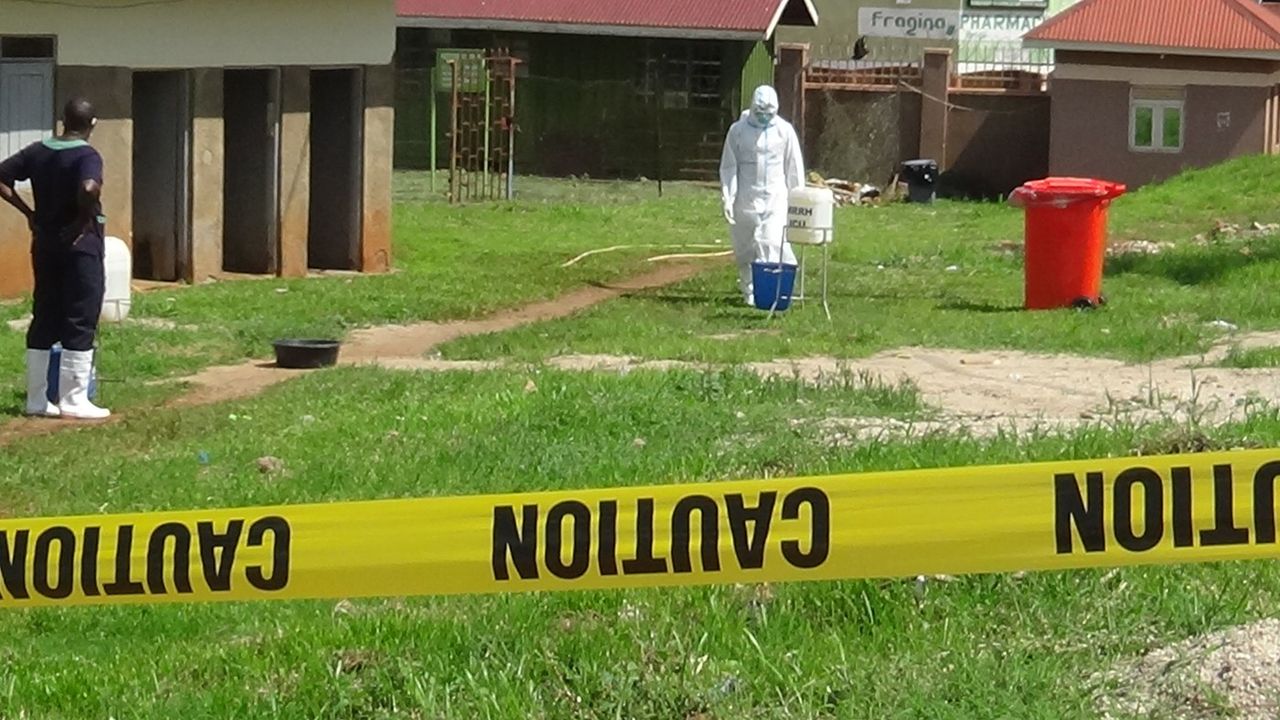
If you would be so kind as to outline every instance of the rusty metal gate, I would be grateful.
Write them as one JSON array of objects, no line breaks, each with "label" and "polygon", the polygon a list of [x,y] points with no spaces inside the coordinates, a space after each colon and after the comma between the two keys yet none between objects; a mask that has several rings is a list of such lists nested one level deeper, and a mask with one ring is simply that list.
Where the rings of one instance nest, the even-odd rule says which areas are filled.
[{"label": "rusty metal gate", "polygon": [[515,135],[516,66],[519,61],[505,49],[490,50],[461,50],[441,51],[438,66],[450,96],[447,138],[450,150],[449,163],[449,201],[453,203],[513,198]]}]

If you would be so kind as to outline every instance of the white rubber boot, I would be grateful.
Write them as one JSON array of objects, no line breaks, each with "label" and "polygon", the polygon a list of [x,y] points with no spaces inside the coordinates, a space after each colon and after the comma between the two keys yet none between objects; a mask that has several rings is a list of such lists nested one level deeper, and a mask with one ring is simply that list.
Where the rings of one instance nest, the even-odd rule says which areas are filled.
[{"label": "white rubber boot", "polygon": [[28,349],[26,355],[27,391],[25,414],[29,416],[42,417],[60,417],[60,411],[57,405],[48,400],[48,373],[51,354],[50,350],[40,350]]},{"label": "white rubber boot", "polygon": [[92,368],[93,351],[70,351],[63,349],[62,354],[59,381],[60,398],[59,409],[63,418],[88,420],[101,420],[110,416],[110,411],[95,405],[87,398]]}]

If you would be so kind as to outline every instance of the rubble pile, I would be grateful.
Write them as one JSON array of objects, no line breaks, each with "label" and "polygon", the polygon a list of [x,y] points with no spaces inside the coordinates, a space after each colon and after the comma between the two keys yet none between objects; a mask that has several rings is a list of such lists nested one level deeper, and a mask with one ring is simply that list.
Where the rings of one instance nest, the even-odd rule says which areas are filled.
[{"label": "rubble pile", "polygon": [[1202,233],[1195,236],[1194,242],[1199,245],[1235,240],[1243,240],[1269,237],[1280,233],[1280,224],[1273,223],[1265,224],[1257,222],[1252,223],[1248,228],[1242,228],[1239,224],[1217,221],[1214,228],[1207,233]]},{"label": "rubble pile", "polygon": [[836,207],[843,207],[852,205],[875,204],[882,198],[880,189],[872,185],[853,182],[836,178],[824,178],[816,172],[809,172],[808,185],[812,187],[825,188],[831,190],[835,198]]}]

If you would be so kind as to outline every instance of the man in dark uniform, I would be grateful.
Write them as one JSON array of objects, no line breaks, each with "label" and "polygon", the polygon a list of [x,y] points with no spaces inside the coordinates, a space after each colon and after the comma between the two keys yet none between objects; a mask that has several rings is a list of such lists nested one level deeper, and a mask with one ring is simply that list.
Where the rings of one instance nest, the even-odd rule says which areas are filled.
[{"label": "man in dark uniform", "polygon": [[[27,335],[27,415],[95,420],[109,417],[109,411],[90,402],[88,395],[94,348],[105,288],[103,220],[100,207],[100,191],[103,180],[103,159],[87,142],[97,121],[91,103],[78,97],[64,107],[62,135],[29,145],[0,164],[0,197],[25,215],[32,233],[32,258],[35,284],[32,322]],[[62,343],[58,404],[47,400],[50,354],[54,343]],[[30,180],[35,207],[31,209],[14,190],[15,183]]]}]

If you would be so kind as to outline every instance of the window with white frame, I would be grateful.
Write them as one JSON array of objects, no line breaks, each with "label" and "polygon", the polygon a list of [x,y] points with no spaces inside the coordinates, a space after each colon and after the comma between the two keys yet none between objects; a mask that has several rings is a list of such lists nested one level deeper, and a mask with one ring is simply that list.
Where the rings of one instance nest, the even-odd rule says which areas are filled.
[{"label": "window with white frame", "polygon": [[55,129],[54,72],[55,38],[44,36],[0,36],[0,158],[8,157],[27,145],[47,137]]},{"label": "window with white frame", "polygon": [[1185,103],[1183,88],[1135,88],[1131,90],[1129,117],[1129,149],[1135,152],[1155,152],[1176,153],[1182,151],[1185,137]]}]

